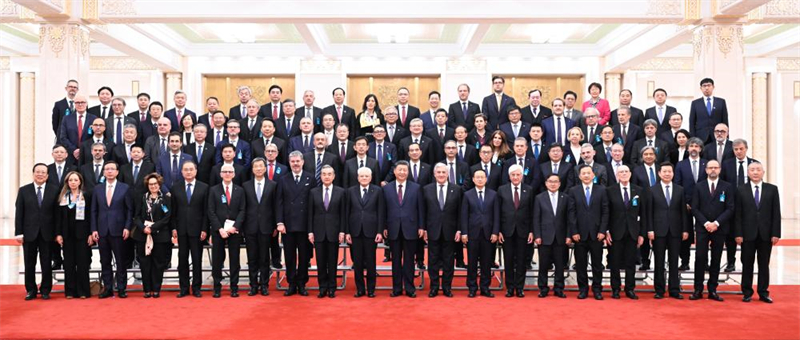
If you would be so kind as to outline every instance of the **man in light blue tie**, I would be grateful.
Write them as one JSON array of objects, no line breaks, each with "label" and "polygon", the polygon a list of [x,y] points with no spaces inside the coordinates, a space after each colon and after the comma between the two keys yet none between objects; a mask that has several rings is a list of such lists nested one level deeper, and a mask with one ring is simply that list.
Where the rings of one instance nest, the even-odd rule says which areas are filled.
[{"label": "man in light blue tie", "polygon": [[703,96],[692,101],[689,119],[689,128],[691,135],[699,138],[706,143],[712,142],[714,138],[713,130],[716,125],[722,123],[729,126],[728,114],[726,102],[723,98],[713,96],[714,86],[714,81],[710,78],[704,78],[700,83],[700,88]]}]

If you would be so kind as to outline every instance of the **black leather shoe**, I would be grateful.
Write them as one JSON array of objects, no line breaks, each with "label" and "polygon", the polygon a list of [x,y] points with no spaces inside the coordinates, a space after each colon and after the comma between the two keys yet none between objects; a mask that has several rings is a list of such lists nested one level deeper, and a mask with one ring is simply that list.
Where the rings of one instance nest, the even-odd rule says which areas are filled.
[{"label": "black leather shoe", "polygon": [[144,292],[143,295],[144,298],[151,298],[151,293],[149,292]]},{"label": "black leather shoe", "polygon": [[257,287],[251,287],[247,295],[250,296],[254,296],[258,294]]},{"label": "black leather shoe", "polygon": [[516,297],[520,298],[524,298],[525,296],[524,292],[521,290],[517,290],[516,293]]},{"label": "black leather shoe", "polygon": [[330,298],[334,298],[336,297],[335,292],[336,292],[335,289],[330,289],[332,290],[328,290],[328,297]]},{"label": "black leather shoe", "polygon": [[289,286],[287,290],[284,292],[284,296],[290,296],[294,295],[297,291],[297,287],[293,286]]},{"label": "black leather shoe", "polygon": [[466,268],[466,264],[462,261],[458,262],[455,265],[456,268],[460,268],[462,269]]},{"label": "black leather shoe", "polygon": [[771,297],[767,296],[761,296],[760,295],[759,300],[766,303],[773,303],[773,301]]},{"label": "black leather shoe", "polygon": [[382,261],[382,262],[387,263],[385,262],[389,262],[391,261],[388,257],[384,257]]},{"label": "black leather shoe", "polygon": [[698,291],[694,291],[689,298],[689,300],[693,300],[691,301],[702,299],[704,294]]},{"label": "black leather shoe", "polygon": [[480,295],[486,297],[490,298],[494,298],[495,297],[493,293],[491,291],[485,290],[486,291],[481,291]]},{"label": "black leather shoe", "polygon": [[509,291],[508,289],[505,295],[505,297],[509,298],[514,297],[514,291],[513,289],[509,289]]},{"label": "black leather shoe", "polygon": [[323,298],[327,296],[327,291],[324,289],[320,289],[320,290],[317,297],[319,298]]},{"label": "black leather shoe", "polygon": [[[37,293],[35,292],[30,292],[26,294],[25,299],[26,301],[30,301],[31,300],[36,299]],[[103,293],[102,295],[101,293],[101,299],[102,297]]]},{"label": "black leather shoe", "polygon": [[620,291],[618,290],[613,290],[611,295],[612,299],[620,299]]},{"label": "black leather shoe", "polygon": [[425,270],[426,268],[425,264],[422,262],[418,262],[416,265],[418,269]]},{"label": "black leather shoe", "polygon": [[187,296],[190,294],[187,292],[182,291],[175,297],[180,298],[182,298]]},{"label": "black leather shoe", "polygon": [[416,298],[416,292],[407,292],[406,295],[410,298]]},{"label": "black leather shoe", "polygon": [[152,294],[153,298],[160,298],[160,292],[156,292]]},{"label": "black leather shoe", "polygon": [[640,266],[639,270],[642,271],[646,271],[650,269],[650,268],[649,264],[644,264]]},{"label": "black leather shoe", "polygon": [[533,268],[532,263],[531,265],[530,263],[526,265],[526,271],[530,271],[534,269]]},{"label": "black leather shoe", "polygon": [[688,271],[690,269],[688,264],[684,264],[678,267],[679,272],[680,271]]},{"label": "black leather shoe", "polygon": [[671,294],[673,293],[669,294],[669,297],[672,298],[676,299],[681,300],[683,299],[683,295],[679,293],[677,293]]},{"label": "black leather shoe", "polygon": [[626,291],[625,294],[627,298],[634,300],[638,300],[639,298],[635,293],[634,291]]},{"label": "black leather shoe", "polygon": [[260,288],[260,294],[263,296],[268,296],[269,294],[268,286],[264,285],[263,284]]},{"label": "black leather shoe", "polygon": [[[50,294],[48,293],[42,293],[41,296],[43,300],[49,300],[50,298]],[[771,300],[770,301],[771,303]]]},{"label": "black leather shoe", "polygon": [[729,264],[724,268],[724,272],[729,273],[735,271],[735,264]]},{"label": "black leather shoe", "polygon": [[744,296],[742,299],[742,301],[747,303],[751,302],[752,298],[751,296]]},{"label": "black leather shoe", "polygon": [[371,291],[367,293],[367,297],[370,298],[375,298],[375,294],[374,291]]},{"label": "black leather shoe", "polygon": [[584,291],[580,291],[582,292],[579,292],[579,294],[577,298],[580,299],[586,299],[588,295],[588,292]]},{"label": "black leather shoe", "polygon": [[220,290],[216,290],[215,288],[213,295],[214,298],[219,298],[221,297],[221,293]]},{"label": "black leather shoe", "polygon": [[602,300],[604,299],[602,295],[602,293],[598,292],[596,292],[592,295],[594,295],[594,299],[597,300]]},{"label": "black leather shoe", "polygon": [[431,289],[429,292],[428,296],[429,298],[433,298],[437,296],[438,294],[438,289]]},{"label": "black leather shoe", "polygon": [[230,294],[230,295],[232,298],[236,298],[240,296],[239,295],[238,290],[232,290]]},{"label": "black leather shoe", "polygon": [[500,267],[500,264],[497,262],[493,262],[491,266],[492,269],[496,269]]},{"label": "black leather shoe", "polygon": [[283,267],[281,263],[279,262],[274,262],[273,264],[272,262],[272,267],[276,268],[277,269],[282,269]]},{"label": "black leather shoe", "polygon": [[708,297],[711,301],[712,300],[718,301],[721,302],[725,300],[715,292],[711,292],[712,293],[709,293]]},{"label": "black leather shoe", "polygon": [[357,291],[354,296],[355,298],[359,298],[365,295],[366,294],[362,291]]},{"label": "black leather shoe", "polygon": [[443,289],[443,294],[445,297],[452,298],[453,296],[452,291],[449,289],[445,289],[444,291]]},{"label": "black leather shoe", "polygon": [[541,291],[538,293],[538,297],[540,298],[544,298],[547,297],[548,293],[549,292]]},{"label": "black leather shoe", "polygon": [[398,292],[391,292],[389,296],[393,298],[396,297],[400,296],[402,295],[402,291]]},{"label": "black leather shoe", "polygon": [[302,296],[308,296],[309,294],[306,288],[303,286],[298,288],[298,294]]},{"label": "black leather shoe", "polygon": [[125,290],[122,290],[118,292],[118,297],[121,298],[127,298],[127,294]]},{"label": "black leather shoe", "polygon": [[553,294],[556,296],[560,298],[565,298],[567,297],[563,291],[557,291]]},{"label": "black leather shoe", "polygon": [[196,291],[194,291],[192,295],[197,298],[201,298],[202,297],[202,293],[198,290]]},{"label": "black leather shoe", "polygon": [[476,297],[476,291],[471,291],[473,290],[469,291],[468,296],[469,298],[473,298]]},{"label": "black leather shoe", "polygon": [[657,299],[663,299],[664,297],[663,293],[655,293],[654,298]]}]

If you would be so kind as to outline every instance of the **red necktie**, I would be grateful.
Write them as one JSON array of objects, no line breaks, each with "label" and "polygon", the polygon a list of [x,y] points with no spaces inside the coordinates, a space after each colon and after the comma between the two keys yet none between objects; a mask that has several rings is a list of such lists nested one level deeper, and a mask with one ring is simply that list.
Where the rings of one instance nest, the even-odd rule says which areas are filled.
[{"label": "red necktie", "polygon": [[269,179],[273,181],[274,169],[273,163],[269,163],[269,167],[268,171]]},{"label": "red necktie", "polygon": [[519,191],[518,187],[515,187],[514,196],[514,203],[515,209],[518,209],[519,207],[520,199],[519,195]]},{"label": "red necktie", "polygon": [[177,109],[176,111],[176,115],[179,126],[180,126],[181,122],[182,115],[181,112],[183,110]]},{"label": "red necktie", "polygon": [[81,144],[83,128],[83,119],[82,121],[83,114],[79,114],[78,119],[78,142],[79,146]]},{"label": "red necktie", "polygon": [[340,124],[342,121],[342,110],[341,106],[337,106],[337,110],[338,120]]},{"label": "red necktie", "polygon": [[404,106],[402,106],[402,109],[401,120],[403,124],[401,125],[406,126],[406,107]]},{"label": "red necktie", "polygon": [[225,193],[226,197],[227,205],[230,205],[230,195],[229,186],[226,186]]},{"label": "red necktie", "polygon": [[272,113],[273,121],[276,121],[278,119],[278,115],[277,106],[275,105],[273,105],[273,109]]}]

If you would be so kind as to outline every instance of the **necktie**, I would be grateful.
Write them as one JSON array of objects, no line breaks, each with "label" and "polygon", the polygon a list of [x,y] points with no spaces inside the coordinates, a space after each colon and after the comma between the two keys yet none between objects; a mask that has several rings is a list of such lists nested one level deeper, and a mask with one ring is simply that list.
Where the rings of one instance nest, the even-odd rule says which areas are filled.
[{"label": "necktie", "polygon": [[278,117],[278,114],[277,105],[272,104],[273,109],[272,112],[273,121],[277,121]]},{"label": "necktie", "polygon": [[389,134],[390,140],[394,140],[394,125],[390,125],[389,128]]},{"label": "necktie", "polygon": [[444,196],[444,185],[439,185],[438,201],[439,201],[440,210],[444,210],[445,201]]},{"label": "necktie", "polygon": [[669,185],[666,185],[665,197],[666,199],[667,205],[669,208],[671,200],[670,187]]},{"label": "necktie", "polygon": [[79,114],[78,117],[78,142],[79,146],[81,144],[83,129],[83,114]]},{"label": "necktie", "polygon": [[697,160],[693,160],[692,163],[692,170],[693,178],[695,183],[697,182],[698,176]]},{"label": "necktie", "polygon": [[484,164],[484,167],[483,167],[486,174],[487,179],[489,176],[489,168],[487,164]]},{"label": "necktie", "polygon": [[248,129],[251,130],[252,130],[255,122],[254,123],[254,119],[250,118],[252,119],[249,119]]},{"label": "necktie", "polygon": [[364,166],[364,160],[362,160],[364,159],[360,160],[360,163],[359,168],[363,168]]},{"label": "necktie", "polygon": [[268,162],[268,176],[270,180],[273,180],[274,172],[274,163],[270,162],[269,164]]},{"label": "necktie", "polygon": [[760,209],[760,194],[759,187],[757,184],[755,187],[754,199],[755,201],[756,207]]},{"label": "necktie", "polygon": [[519,129],[518,125],[516,124],[513,125],[513,129],[514,137],[516,138],[518,137]]},{"label": "necktie", "polygon": [[309,137],[307,134],[304,138],[303,148],[306,149],[308,149],[309,145]]},{"label": "necktie", "polygon": [[346,155],[346,146],[345,148],[346,143],[342,142],[341,144],[340,151],[340,157],[343,163],[345,161]]},{"label": "necktie", "polygon": [[439,136],[442,141],[444,138],[444,129],[440,128],[439,131]]},{"label": "necktie", "polygon": [[589,206],[590,204],[591,196],[590,189],[587,185],[587,187],[585,187],[585,193],[586,201],[586,205]]},{"label": "necktie", "polygon": [[739,161],[739,164],[737,174],[737,187],[744,184],[745,182],[745,177],[744,173],[743,164],[744,161]]},{"label": "necktie", "polygon": [[308,119],[313,119],[311,112],[311,109],[307,107],[306,110],[305,118],[306,117],[310,118]]},{"label": "necktie", "polygon": [[721,165],[722,163],[723,156],[724,150],[724,143],[722,142],[718,142],[717,159],[717,160]]},{"label": "necktie", "polygon": [[230,186],[225,186],[225,193],[227,205],[229,206],[231,202],[230,201]]},{"label": "necktie", "polygon": [[161,144],[160,149],[161,147],[161,152],[166,152],[166,140],[165,138],[161,138]]},{"label": "necktie", "polygon": [[498,114],[501,110],[502,102],[502,94],[496,94],[496,106],[497,104]]},{"label": "necktie", "polygon": [[398,200],[401,205],[403,202],[403,193],[402,189],[403,185],[398,185],[397,192],[398,196]]},{"label": "necktie", "polygon": [[648,140],[648,146],[653,146],[653,140]]},{"label": "necktie", "polygon": [[109,185],[110,186],[107,186],[106,196],[107,200],[107,205],[110,206],[112,202],[113,194],[113,186]]},{"label": "necktie", "polygon": [[560,144],[564,144],[562,143],[561,130],[561,117],[558,117],[557,120],[557,124],[555,132],[555,141]]},{"label": "necktie", "polygon": [[295,183],[298,184],[299,184],[300,180],[300,178],[298,174],[296,177],[295,175]]},{"label": "necktie", "polygon": [[590,132],[587,136],[587,142],[591,143],[594,136],[594,127],[590,127]]},{"label": "necktie", "polygon": [[533,107],[532,113],[535,119],[537,116],[537,107]]},{"label": "necktie", "polygon": [[628,188],[626,187],[623,188],[624,192],[624,205],[627,206],[629,202],[629,199]]},{"label": "necktie", "polygon": [[179,170],[178,161],[178,157],[177,155],[173,155],[172,167],[172,171],[173,179],[177,178],[178,170]]},{"label": "necktie", "polygon": [[715,182],[712,182],[711,185],[711,192],[710,192],[712,197],[714,196],[716,187],[715,186]]},{"label": "necktie", "polygon": [[706,109],[709,116],[711,116],[712,112],[712,108],[711,99],[709,96],[706,101]]},{"label": "necktie", "polygon": [[130,149],[131,151],[132,144],[127,144],[125,145],[126,153],[126,157],[128,162],[132,161],[131,160]]},{"label": "necktie", "polygon": [[415,144],[419,144],[419,139],[415,138],[414,141]]},{"label": "necktie", "polygon": [[622,128],[622,136],[621,136],[623,143],[624,144],[626,140],[627,136],[627,125],[623,125]]},{"label": "necktie", "polygon": [[523,158],[519,157],[521,158],[518,158],[518,165],[523,166],[524,166],[523,163]]},{"label": "necktie", "polygon": [[558,202],[556,192],[555,194],[554,192],[550,194],[551,202],[551,204],[553,208],[553,212],[554,216],[557,215],[557,210]]},{"label": "necktie", "polygon": [[202,145],[198,145],[197,154],[197,161],[199,162],[202,158],[203,151],[203,147]]},{"label": "necktie", "polygon": [[614,176],[616,179],[616,175],[617,171],[622,164],[620,162],[616,162],[616,165],[614,169]]},{"label": "necktie", "polygon": [[139,165],[136,165],[135,164],[133,173],[134,181],[138,180],[139,169]]},{"label": "necktie", "polygon": [[658,114],[659,126],[663,121],[663,109],[662,107],[658,107]]},{"label": "necktie", "polygon": [[241,106],[240,107],[240,115],[241,119],[243,119],[247,117],[247,111],[245,106],[243,105]]},{"label": "necktie", "polygon": [[651,187],[655,185],[656,180],[654,179],[656,178],[655,175],[653,168],[654,167],[650,167],[649,169],[650,185]]},{"label": "necktie", "polygon": [[464,160],[463,147],[465,146],[461,145],[459,147],[459,151],[458,156],[460,161],[462,161]]},{"label": "necktie", "polygon": [[37,193],[37,199],[39,207],[41,207],[43,199],[42,188],[41,186],[38,186]]},{"label": "necktie", "polygon": [[450,167],[449,172],[449,177],[450,181],[449,182],[454,184],[456,183],[455,178],[456,177],[455,174],[454,163],[452,162],[449,163]]},{"label": "necktie", "polygon": [[610,163],[612,158],[611,155],[611,147],[606,147],[606,154],[607,162],[609,162]]},{"label": "necktie", "polygon": [[558,163],[554,163],[553,165],[553,169],[552,173],[554,174],[558,174]]},{"label": "necktie", "polygon": [[192,184],[190,183],[188,184],[187,185],[186,191],[187,199],[187,203],[189,203],[191,202],[192,190]]},{"label": "necktie", "polygon": [[71,112],[74,112],[74,102],[73,100],[69,100],[69,108]]},{"label": "necktie", "polygon": [[62,176],[62,166],[58,166],[57,169],[57,174],[59,182],[61,182]]},{"label": "necktie", "polygon": [[340,125],[342,121],[342,108],[341,106],[337,106],[338,123],[339,121]]},{"label": "necktie", "polygon": [[376,157],[379,163],[379,167],[382,168],[383,168],[383,155],[382,144],[378,144],[377,147],[377,153]]},{"label": "necktie", "polygon": [[100,164],[95,164],[95,180],[98,181],[99,181],[100,175]]},{"label": "necktie", "polygon": [[321,176],[322,158],[322,154],[318,154],[315,171],[315,179],[318,186],[321,185]]},{"label": "necktie", "polygon": [[221,141],[221,131],[219,130],[217,130],[216,134],[215,145],[218,145]]},{"label": "necktie", "polygon": [[514,203],[515,209],[518,209],[519,207],[520,200],[519,191],[519,187],[515,186],[514,197]]},{"label": "necktie", "polygon": [[540,154],[539,144],[537,143],[538,144],[534,144],[534,158],[538,160],[538,158]]},{"label": "necktie", "polygon": [[287,118],[287,125],[286,127],[287,131],[287,135],[291,135],[291,120],[293,119]]},{"label": "necktie", "polygon": [[140,112],[140,122],[145,122],[146,118],[146,112]]},{"label": "necktie", "polygon": [[406,107],[404,106],[402,106],[401,121],[403,126],[406,126]]},{"label": "necktie", "polygon": [[258,203],[262,202],[261,201],[262,193],[262,186],[261,182],[257,182],[256,193]]},{"label": "necktie", "polygon": [[466,121],[468,117],[467,115],[468,115],[467,105],[466,103],[462,103],[462,110],[463,116],[465,120]]},{"label": "necktie", "polygon": [[181,109],[177,109],[176,111],[176,115],[178,124],[180,124],[182,119],[182,111]]},{"label": "necktie", "polygon": [[108,107],[104,106],[102,108],[101,118],[105,119],[107,115],[107,108]]},{"label": "necktie", "polygon": [[120,144],[121,144],[122,140],[122,121],[121,117],[117,117],[116,119],[117,121],[116,126],[115,139],[115,143]]},{"label": "necktie", "polygon": [[361,202],[364,203],[366,195],[367,195],[367,189],[365,188],[362,189]]},{"label": "necktie", "polygon": [[482,191],[478,191],[479,202],[481,207],[483,207],[484,201]]},{"label": "necktie", "polygon": [[413,169],[413,173],[414,181],[416,182],[418,177],[417,174],[418,176],[417,168],[417,164],[414,164]]},{"label": "necktie", "polygon": [[572,109],[569,109],[565,111],[564,116],[569,119],[572,119]]}]

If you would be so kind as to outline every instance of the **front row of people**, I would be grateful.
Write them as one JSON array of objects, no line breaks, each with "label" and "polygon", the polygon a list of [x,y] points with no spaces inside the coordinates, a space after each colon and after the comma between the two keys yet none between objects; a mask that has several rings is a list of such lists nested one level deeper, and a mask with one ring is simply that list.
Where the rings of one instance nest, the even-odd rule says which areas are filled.
[{"label": "front row of people", "polygon": [[[61,189],[49,184],[46,164],[34,165],[33,183],[20,188],[16,204],[15,234],[24,249],[26,299],[49,299],[52,286],[49,245],[53,239],[64,248],[66,297],[88,298],[92,244],[99,245],[103,287],[100,299],[115,295],[126,297],[127,272],[125,239],[134,238],[142,275],[144,296],[158,298],[175,239],[179,249],[180,296],[201,296],[202,271],[201,242],[211,237],[213,297],[221,297],[223,264],[228,250],[231,297],[238,297],[241,244],[247,247],[250,289],[248,295],[267,295],[270,272],[270,237],[282,233],[289,288],[284,295],[307,295],[308,265],[315,249],[320,298],[335,297],[339,244],[350,243],[356,284],[356,297],[375,297],[377,244],[388,239],[392,253],[392,296],[416,296],[414,264],[418,242],[428,241],[430,286],[428,297],[453,296],[454,246],[458,240],[468,248],[468,295],[494,297],[489,288],[496,244],[502,244],[505,259],[506,297],[523,297],[528,248],[539,248],[538,297],[549,296],[548,273],[554,265],[554,295],[563,299],[566,246],[573,245],[577,267],[578,298],[602,299],[602,256],[606,247],[610,253],[612,297],[618,299],[621,292],[635,300],[635,265],[638,247],[651,243],[655,254],[655,298],[681,298],[678,264],[681,242],[697,232],[696,268],[702,268],[711,250],[708,286],[709,299],[723,301],[716,291],[723,245],[730,232],[742,246],[744,302],[752,299],[753,264],[758,255],[759,273],[757,292],[761,301],[769,302],[769,257],[781,234],[780,202],[777,186],[763,182],[764,168],[759,162],[748,165],[749,184],[736,187],[719,179],[720,163],[711,159],[706,166],[707,180],[697,183],[691,196],[673,181],[673,164],[661,163],[658,183],[647,189],[631,182],[631,171],[625,164],[616,168],[617,183],[608,187],[597,184],[594,167],[582,163],[577,170],[580,183],[564,190],[558,172],[544,177],[546,190],[535,196],[535,190],[523,182],[524,168],[514,163],[507,170],[509,182],[496,190],[488,189],[486,169],[473,169],[471,189],[464,191],[451,180],[445,162],[434,165],[434,182],[422,187],[409,179],[410,163],[398,160],[393,170],[395,180],[382,187],[374,184],[370,166],[357,167],[357,184],[346,189],[333,185],[336,174],[332,166],[316,164],[317,174],[304,171],[304,155],[296,150],[289,155],[290,171],[272,172],[264,158],[253,160],[252,179],[240,185],[234,184],[235,167],[224,163],[220,170],[221,183],[210,187],[196,179],[197,165],[189,159],[180,168],[183,179],[175,182],[167,193],[162,191],[163,179],[158,173],[144,174],[143,189],[138,191],[117,180],[118,164],[110,160],[103,165],[104,182],[87,191],[80,172],[69,172]],[[692,300],[703,298],[704,271],[696,270]],[[37,255],[42,265],[42,284],[38,288],[35,281]],[[591,262],[592,280],[590,287],[588,271]],[[116,264],[116,282],[114,278],[112,258]],[[619,271],[625,270],[624,287]]]}]

